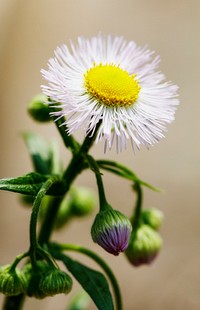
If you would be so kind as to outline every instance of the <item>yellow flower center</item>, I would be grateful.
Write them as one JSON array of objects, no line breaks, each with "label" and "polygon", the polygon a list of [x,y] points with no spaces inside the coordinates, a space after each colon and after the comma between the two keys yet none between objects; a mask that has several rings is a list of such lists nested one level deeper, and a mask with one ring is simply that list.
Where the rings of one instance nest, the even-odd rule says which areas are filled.
[{"label": "yellow flower center", "polygon": [[126,71],[114,65],[110,64],[104,65],[100,64],[96,65],[87,71],[84,76],[85,80],[85,85],[89,94],[94,97],[101,102],[108,106],[118,107],[119,106],[123,107],[132,105],[138,97],[141,87],[135,78],[136,75],[131,75]]}]

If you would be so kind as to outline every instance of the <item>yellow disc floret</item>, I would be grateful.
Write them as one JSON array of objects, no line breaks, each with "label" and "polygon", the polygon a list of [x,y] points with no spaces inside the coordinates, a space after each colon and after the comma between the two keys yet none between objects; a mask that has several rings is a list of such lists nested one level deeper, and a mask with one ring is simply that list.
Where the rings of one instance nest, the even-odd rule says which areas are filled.
[{"label": "yellow disc floret", "polygon": [[87,71],[84,77],[85,79],[85,86],[90,96],[94,97],[98,100],[106,105],[115,107],[119,106],[123,107],[132,105],[138,97],[141,88],[138,82],[135,78],[136,75],[129,75],[129,73],[121,68],[111,64],[101,65],[96,65]]}]

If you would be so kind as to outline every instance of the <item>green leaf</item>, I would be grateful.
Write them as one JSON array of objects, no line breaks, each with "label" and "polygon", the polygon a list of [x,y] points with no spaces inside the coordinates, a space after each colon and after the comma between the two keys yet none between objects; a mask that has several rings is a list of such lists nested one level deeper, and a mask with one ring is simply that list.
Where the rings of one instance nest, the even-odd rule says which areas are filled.
[{"label": "green leaf", "polygon": [[154,191],[158,192],[162,192],[163,190],[152,185],[140,179],[135,173],[125,166],[121,165],[120,163],[108,160],[98,160],[96,161],[100,168],[104,169],[113,173],[117,175],[132,181],[134,183],[138,183]]},{"label": "green leaf", "polygon": [[[0,190],[5,190],[18,193],[27,195],[36,196],[38,192],[42,186],[48,179],[52,177],[52,176],[40,174],[36,172],[32,172],[24,176],[22,176],[14,178],[1,179],[0,182]],[[64,180],[60,179],[60,177],[55,175],[56,180],[49,190],[48,189],[47,195],[50,195],[57,196],[65,194],[65,192],[66,184]]]},{"label": "green leaf", "polygon": [[[57,257],[54,258],[56,258],[63,261],[63,262],[67,268],[73,275],[83,288],[90,296],[96,305],[99,310],[114,310],[114,307],[112,298],[107,281],[104,275],[103,274],[88,267],[74,260],[63,254],[57,253]],[[54,255],[56,254],[54,251]]]},{"label": "green leaf", "polygon": [[37,134],[29,132],[25,132],[24,134],[23,132],[23,137],[29,152],[30,153],[33,165],[35,171],[44,174],[49,174],[51,169],[51,152],[48,144],[47,141]]},{"label": "green leaf", "polygon": [[56,143],[53,141],[48,142],[38,134],[29,132],[25,132],[24,134],[23,132],[23,137],[31,157],[34,169],[36,172],[44,174],[62,174],[62,168],[59,151]]},{"label": "green leaf", "polygon": [[62,162],[61,162],[59,150],[57,145],[56,142],[52,141],[51,141],[49,145],[50,153],[50,171],[52,174],[56,174],[61,175],[63,172]]},{"label": "green leaf", "polygon": [[43,184],[50,177],[34,172],[32,173],[27,174],[24,176],[22,176],[14,178],[1,179],[0,182],[0,190],[5,190],[19,193],[29,195],[36,196],[38,192]]}]

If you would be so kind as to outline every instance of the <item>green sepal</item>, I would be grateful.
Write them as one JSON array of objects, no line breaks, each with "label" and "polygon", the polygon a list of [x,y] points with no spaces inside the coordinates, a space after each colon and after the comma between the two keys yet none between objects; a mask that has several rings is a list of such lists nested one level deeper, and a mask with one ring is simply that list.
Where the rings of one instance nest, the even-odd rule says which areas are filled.
[{"label": "green sepal", "polygon": [[[26,175],[14,178],[1,179],[0,182],[0,190],[5,190],[18,193],[27,195],[36,196],[38,192],[44,183],[48,180],[50,176],[41,174],[34,172],[30,172],[32,173],[26,174]],[[58,181],[57,183],[52,185],[51,189],[49,190],[47,194],[50,195],[61,195],[64,193],[65,185],[64,181],[60,180],[59,181],[59,177],[58,177]]]},{"label": "green sepal", "polygon": [[113,302],[108,283],[104,275],[98,271],[92,269],[78,262],[63,254],[56,252],[53,253],[53,254],[55,258],[61,260],[67,268],[73,275],[83,288],[90,296],[99,310],[114,310],[114,307]]}]

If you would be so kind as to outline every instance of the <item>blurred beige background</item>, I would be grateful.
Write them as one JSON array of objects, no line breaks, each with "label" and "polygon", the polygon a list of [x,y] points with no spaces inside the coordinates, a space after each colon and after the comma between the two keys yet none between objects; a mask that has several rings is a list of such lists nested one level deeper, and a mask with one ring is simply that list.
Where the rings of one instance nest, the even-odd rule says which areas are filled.
[{"label": "blurred beige background", "polygon": [[[41,78],[40,69],[45,68],[48,58],[52,56],[56,46],[82,35],[87,36],[96,35],[100,30],[103,34],[124,35],[127,39],[134,40],[140,45],[147,45],[162,57],[161,69],[166,75],[168,79],[179,85],[181,103],[176,114],[176,121],[171,125],[165,139],[148,151],[143,149],[134,156],[129,146],[127,151],[117,155],[113,151],[103,155],[103,143],[94,147],[93,154],[99,158],[112,158],[126,164],[136,171],[145,180],[166,190],[164,194],[145,191],[144,207],[154,206],[160,208],[165,213],[165,220],[161,232],[164,242],[164,246],[157,260],[149,267],[132,268],[123,255],[117,258],[109,255],[91,241],[89,227],[94,217],[71,224],[68,231],[67,229],[53,237],[64,242],[73,242],[92,247],[110,263],[121,285],[125,310],[200,310],[200,145],[199,141],[200,123],[200,73],[200,0],[194,0],[84,0],[0,0],[0,73],[0,112],[1,117],[0,144],[0,177],[18,176],[31,171],[31,164],[26,149],[20,135],[25,130],[40,132],[47,138],[51,137],[60,140],[54,125],[40,125],[33,123],[26,113],[26,106],[30,98],[40,91]],[[0,221],[0,265],[9,262],[18,254],[28,248],[28,227],[30,210],[20,205],[16,194],[1,192],[0,199],[1,212]],[[105,173],[106,192],[112,205],[129,216],[133,205],[133,198],[129,183]],[[24,310],[41,309],[46,310],[65,309],[70,296],[60,296],[40,301],[29,299],[25,304]],[[89,173],[85,173],[78,179],[77,184],[84,184],[96,188],[93,176]],[[64,163],[69,159],[69,154],[60,143]],[[90,261],[79,255],[74,256],[88,264]],[[90,310],[97,309],[91,301]]]}]

